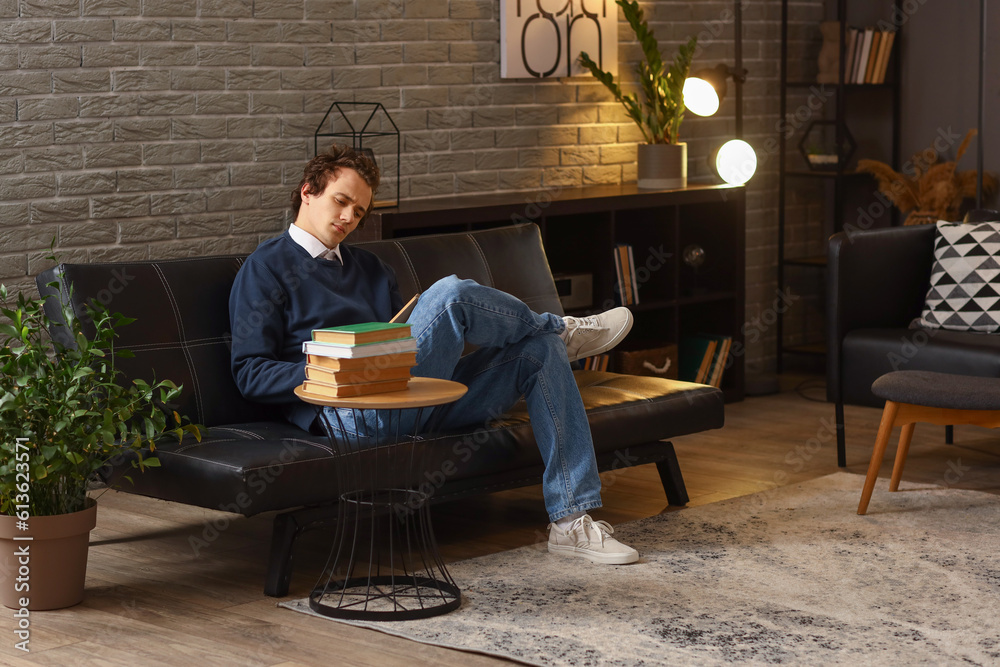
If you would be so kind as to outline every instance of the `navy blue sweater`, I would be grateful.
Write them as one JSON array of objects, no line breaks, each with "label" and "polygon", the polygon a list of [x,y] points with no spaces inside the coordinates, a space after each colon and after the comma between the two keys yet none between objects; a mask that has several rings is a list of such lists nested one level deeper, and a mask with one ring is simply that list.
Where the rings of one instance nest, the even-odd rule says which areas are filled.
[{"label": "navy blue sweater", "polygon": [[315,416],[315,407],[299,400],[292,391],[304,380],[305,357],[301,351],[302,342],[311,338],[312,329],[374,321],[387,321],[403,306],[393,270],[371,252],[341,244],[340,249],[345,263],[310,257],[307,251],[292,240],[287,231],[280,236],[264,242],[248,258],[237,274],[230,297],[229,308],[233,336],[231,361],[234,378],[242,394],[250,401],[280,405],[288,420],[307,430]]}]

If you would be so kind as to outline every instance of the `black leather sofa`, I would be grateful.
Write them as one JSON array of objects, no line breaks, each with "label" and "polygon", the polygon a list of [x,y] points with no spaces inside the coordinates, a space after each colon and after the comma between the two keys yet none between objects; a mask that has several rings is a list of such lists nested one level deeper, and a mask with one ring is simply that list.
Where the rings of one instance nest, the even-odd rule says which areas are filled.
[{"label": "black leather sofa", "polygon": [[[87,299],[96,299],[137,321],[121,329],[120,345],[136,355],[118,362],[128,377],[168,378],[185,387],[178,412],[209,428],[201,442],[166,440],[157,449],[161,467],[130,475],[134,483],[116,479],[121,490],[172,501],[252,515],[276,510],[265,594],[283,597],[289,588],[294,540],[304,530],[332,522],[337,497],[335,459],[326,440],[286,423],[268,406],[251,404],[240,395],[230,373],[228,296],[243,256],[216,257],[107,264],[62,264],[37,276],[40,293],[54,293],[50,283],[58,283],[58,294],[80,314]],[[668,380],[589,371],[575,371],[588,414],[601,470],[648,463],[657,464],[670,505],[686,504],[688,498],[672,444],[665,439],[722,427],[724,420],[723,394],[713,387]],[[452,273],[513,293],[538,311],[563,313],[536,225],[527,224],[470,233],[448,234],[358,244],[378,254],[395,269],[404,299]],[[441,434],[421,440],[431,471],[448,473],[430,475],[433,502],[539,483],[543,465],[525,411],[516,409],[505,421],[490,430],[482,428]],[[56,303],[50,298],[50,315],[56,315]]]},{"label": "black leather sofa", "polygon": [[836,406],[838,465],[846,466],[844,418],[844,404],[884,407],[884,401],[871,392],[872,383],[886,373],[899,370],[920,370],[977,376],[1000,377],[1000,335],[909,327],[920,316],[930,281],[936,232],[934,224],[839,233],[831,238],[828,248],[827,301],[827,396]]}]

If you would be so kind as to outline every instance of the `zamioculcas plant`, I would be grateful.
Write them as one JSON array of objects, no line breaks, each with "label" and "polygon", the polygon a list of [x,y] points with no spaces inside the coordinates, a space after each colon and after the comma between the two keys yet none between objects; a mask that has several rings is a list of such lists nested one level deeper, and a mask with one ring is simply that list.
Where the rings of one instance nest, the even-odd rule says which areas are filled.
[{"label": "zamioculcas plant", "polygon": [[624,94],[612,75],[599,67],[586,52],[581,52],[579,59],[581,64],[611,92],[615,99],[623,105],[628,115],[638,126],[647,144],[677,144],[679,140],[679,127],[684,114],[683,88],[689,72],[698,37],[692,36],[686,44],[681,45],[669,68],[662,58],[658,43],[645,18],[642,10],[635,0],[616,0],[638,40],[645,58],[636,67],[644,99],[641,103],[636,94]]}]

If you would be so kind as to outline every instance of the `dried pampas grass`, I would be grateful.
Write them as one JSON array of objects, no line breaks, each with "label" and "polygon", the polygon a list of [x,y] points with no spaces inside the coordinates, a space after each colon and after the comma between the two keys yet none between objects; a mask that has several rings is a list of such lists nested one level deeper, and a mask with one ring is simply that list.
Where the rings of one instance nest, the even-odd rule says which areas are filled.
[{"label": "dried pampas grass", "polygon": [[[973,129],[968,132],[958,148],[954,161],[940,162],[940,156],[932,147],[916,153],[907,165],[912,177],[895,171],[887,164],[874,160],[860,160],[856,171],[874,174],[879,190],[903,213],[913,211],[905,223],[910,225],[912,220],[922,223],[932,220],[957,220],[962,201],[976,195],[977,170],[957,171],[957,161],[963,157],[977,131]],[[998,180],[995,174],[983,172],[983,194],[990,194],[997,189]]]}]

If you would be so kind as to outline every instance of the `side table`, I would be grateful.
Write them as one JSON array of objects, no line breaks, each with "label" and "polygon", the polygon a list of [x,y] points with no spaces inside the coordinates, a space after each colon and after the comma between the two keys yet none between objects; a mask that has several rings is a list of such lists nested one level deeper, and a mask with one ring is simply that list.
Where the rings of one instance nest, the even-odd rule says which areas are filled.
[{"label": "side table", "polygon": [[[454,381],[413,377],[405,390],[364,396],[333,398],[305,392],[300,385],[294,391],[300,399],[316,406],[326,428],[334,453],[342,459],[337,466],[339,498],[335,536],[326,567],[309,597],[310,607],[319,614],[349,620],[407,620],[424,618],[452,611],[461,605],[461,592],[448,572],[438,550],[430,518],[428,495],[418,490],[420,470],[426,470],[426,448],[421,446],[421,437],[402,432],[403,411],[416,410],[415,424],[419,424],[423,409],[455,401],[466,393],[467,387]],[[324,407],[350,409],[356,429],[345,429],[338,413],[334,424],[329,422]],[[377,412],[376,427],[367,425],[362,412],[370,409]],[[347,435],[334,438],[334,428]],[[433,430],[433,418],[426,430]]]}]

